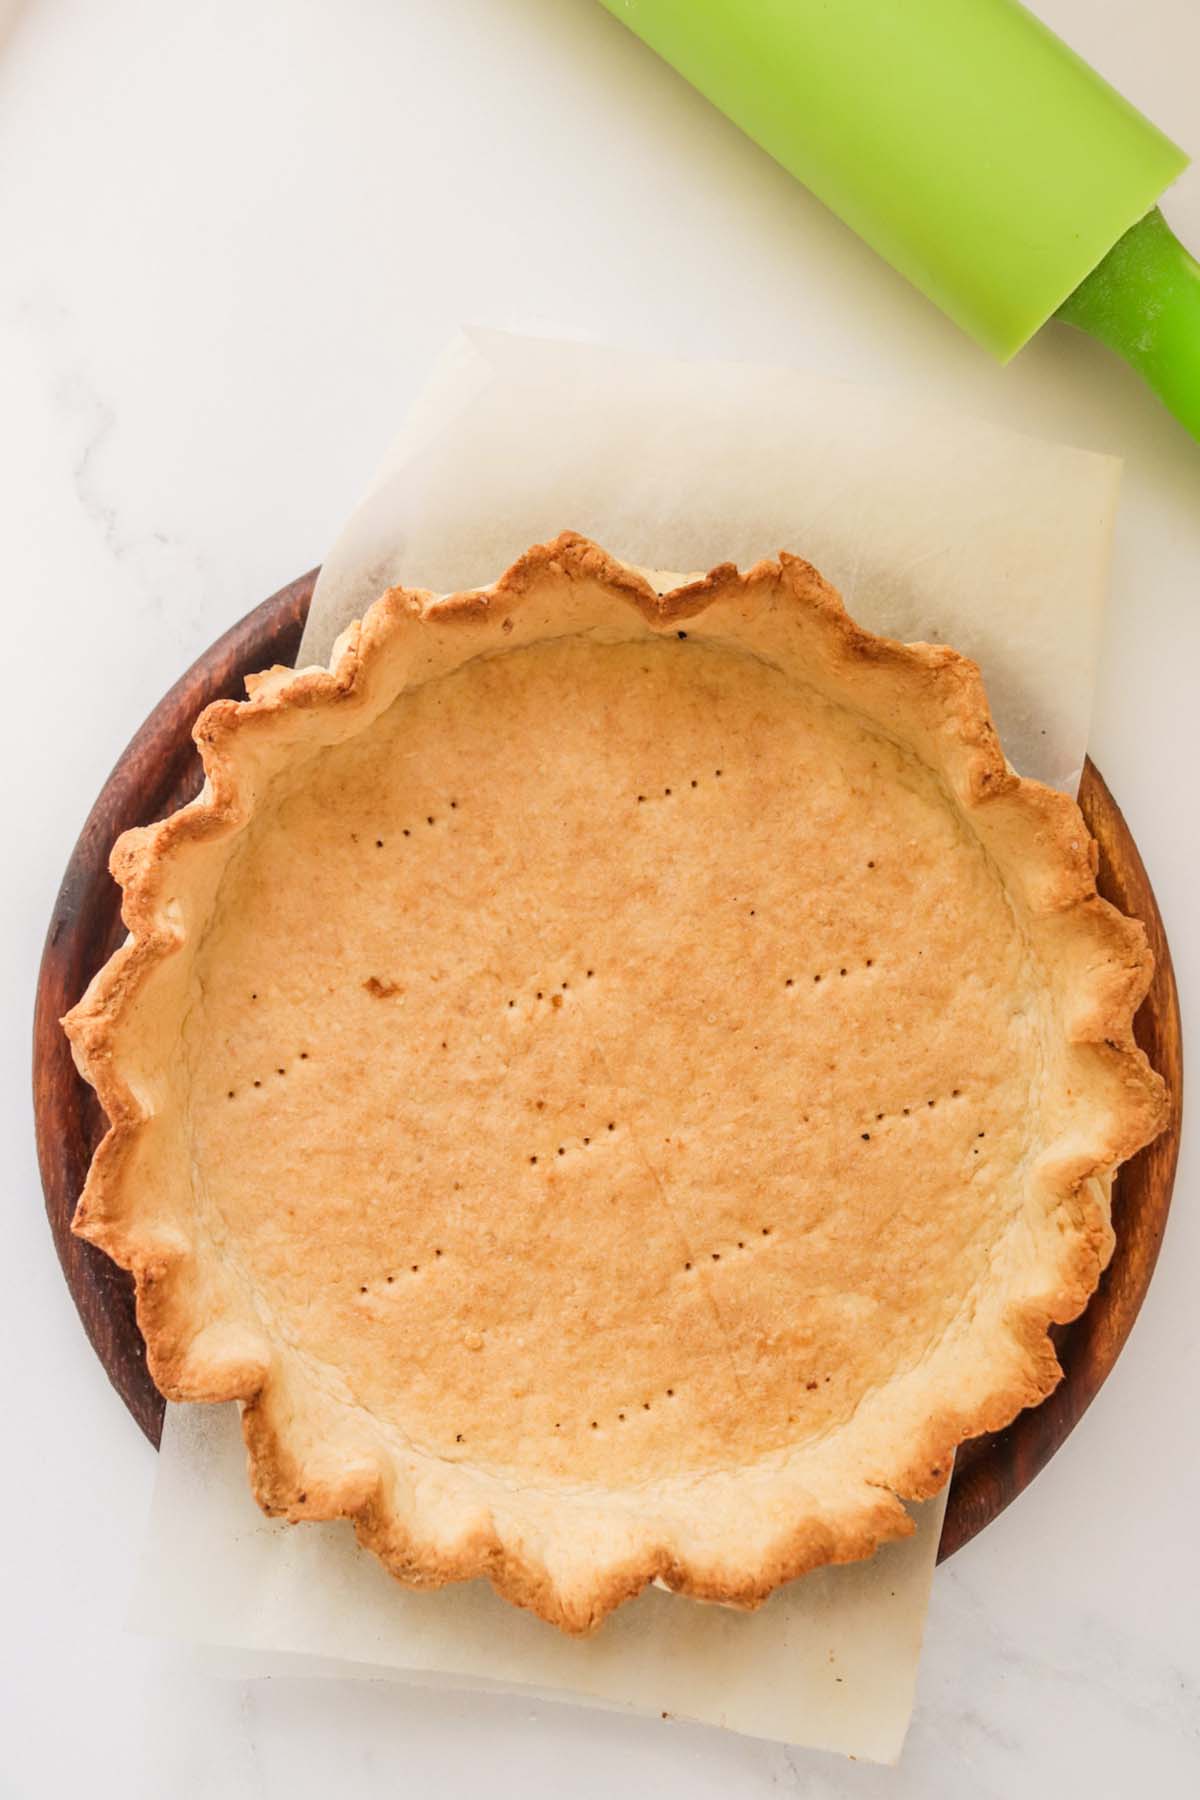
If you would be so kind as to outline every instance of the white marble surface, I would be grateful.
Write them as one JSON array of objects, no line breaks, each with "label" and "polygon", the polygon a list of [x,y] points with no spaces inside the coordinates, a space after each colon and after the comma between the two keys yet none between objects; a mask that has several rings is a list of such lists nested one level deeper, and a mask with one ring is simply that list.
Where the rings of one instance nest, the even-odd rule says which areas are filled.
[{"label": "white marble surface", "polygon": [[[5,1203],[5,1577],[0,1614],[0,1794],[240,1800],[404,1794],[741,1795],[972,1797],[1191,1795],[1200,1790],[1200,1677],[1196,1281],[1200,1268],[1195,1145],[1185,1142],[1174,1216],[1149,1304],[1114,1375],[1080,1429],[1022,1501],[937,1577],[915,1721],[902,1767],[891,1772],[683,1727],[509,1701],[313,1681],[223,1682],[121,1629],[153,1462],[88,1349],[59,1275],[41,1213],[27,1094],[28,1020],[42,932],[63,862],[101,778],[135,725],[183,666],[237,614],[320,556],[433,355],[460,320],[589,335],[683,353],[754,356],[915,387],[1003,423],[1124,454],[1128,468],[1093,749],[1137,831],[1173,935],[1186,1012],[1200,1018],[1200,832],[1191,773],[1200,750],[1200,454],[1123,368],[1066,330],[1048,330],[1007,372],[996,369],[588,0],[215,1],[191,8],[148,0],[0,0],[0,504],[12,677],[0,727],[9,866],[0,892]],[[1199,151],[1200,14],[1191,0],[1040,0],[1038,10],[1171,131]],[[1200,176],[1188,176],[1171,199],[1170,218],[1200,245]]]}]

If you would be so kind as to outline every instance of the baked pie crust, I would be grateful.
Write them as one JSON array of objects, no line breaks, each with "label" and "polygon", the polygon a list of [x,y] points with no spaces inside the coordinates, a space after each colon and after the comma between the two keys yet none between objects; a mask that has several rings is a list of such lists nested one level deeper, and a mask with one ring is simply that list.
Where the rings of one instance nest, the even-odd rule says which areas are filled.
[{"label": "baked pie crust", "polygon": [[1006,766],[976,667],[949,648],[894,643],[860,630],[816,571],[795,556],[659,586],[578,535],[531,549],[489,589],[446,597],[393,589],[338,641],[329,670],[276,668],[248,682],[249,700],[211,704],[194,728],[207,779],[193,805],[120,839],[111,858],[130,935],[63,1023],[111,1122],[76,1212],[75,1230],[133,1272],[150,1370],[169,1399],[240,1402],[254,1492],[265,1510],[295,1519],[345,1516],[397,1578],[423,1588],[477,1576],[569,1632],[585,1632],[655,1577],[678,1592],[748,1607],[815,1566],[858,1559],[914,1529],[903,1504],[944,1484],[957,1444],[1044,1398],[1060,1376],[1046,1327],[1082,1310],[1112,1250],[1111,1174],[1164,1125],[1164,1089],[1131,1036],[1152,967],[1143,930],[1096,895],[1096,852],[1076,805]]}]

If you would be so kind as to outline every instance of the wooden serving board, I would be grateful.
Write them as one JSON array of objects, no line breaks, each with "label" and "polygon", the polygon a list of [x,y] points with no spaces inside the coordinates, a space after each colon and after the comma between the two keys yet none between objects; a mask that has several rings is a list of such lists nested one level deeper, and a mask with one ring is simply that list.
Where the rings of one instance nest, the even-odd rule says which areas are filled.
[{"label": "wooden serving board", "polygon": [[[78,1077],[58,1022],[123,937],[118,889],[106,870],[110,847],[123,829],[164,817],[197,794],[201,773],[190,730],[200,710],[214,698],[242,698],[244,675],[295,659],[317,574],[313,570],[265,601],[206,651],[157,706],[122,755],[91,811],[67,868],[50,923],[38,983],[34,1040],[34,1094],[37,1142],[47,1213],[64,1273],[90,1340],[130,1412],[155,1446],[161,1436],[164,1402],[150,1379],[134,1314],[131,1279],[96,1248],[70,1235],[70,1218],[105,1121],[91,1089]],[[1157,1141],[1121,1169],[1113,1193],[1118,1246],[1097,1292],[1082,1318],[1053,1332],[1065,1378],[1048,1402],[1023,1414],[1005,1431],[963,1444],[958,1455],[939,1552],[943,1559],[970,1540],[1031,1482],[1077,1423],[1113,1366],[1149,1287],[1168,1213],[1179,1142],[1182,1094],[1180,1018],[1172,964],[1153,891],[1126,823],[1098,771],[1087,763],[1079,802],[1100,848],[1100,889],[1114,904],[1144,920],[1156,958],[1156,977],[1136,1023],[1139,1041],[1171,1087],[1170,1127]]]}]

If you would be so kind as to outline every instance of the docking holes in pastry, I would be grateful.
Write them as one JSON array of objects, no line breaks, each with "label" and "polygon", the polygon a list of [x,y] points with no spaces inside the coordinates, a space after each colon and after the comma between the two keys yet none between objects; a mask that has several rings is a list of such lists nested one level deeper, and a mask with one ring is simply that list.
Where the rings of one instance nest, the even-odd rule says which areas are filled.
[{"label": "docking holes in pastry", "polygon": [[[572,980],[568,978],[556,983],[545,985],[533,991],[532,997],[522,1009],[528,1015],[546,1005],[555,1012],[561,1010],[567,1002],[565,996],[572,994]],[[505,1002],[505,1011],[517,1011],[519,997],[510,995]],[[582,981],[595,980],[595,968],[588,968],[583,972]],[[580,978],[576,978],[576,986],[580,985]]]},{"label": "docking holes in pastry", "polygon": [[[741,1238],[716,1249],[710,1250],[707,1254],[707,1259],[714,1263],[721,1263],[723,1255],[731,1258],[737,1251],[744,1252],[750,1247],[746,1238]],[[773,1229],[769,1225],[758,1228],[758,1235],[765,1239],[771,1235]],[[694,1272],[696,1264],[692,1258],[683,1263],[683,1272]],[[701,1261],[706,1259],[701,1257]]]},{"label": "docking holes in pastry", "polygon": [[[426,827],[433,827],[442,821],[437,813],[429,813],[424,816],[424,823]],[[403,826],[400,831],[401,838],[410,838],[412,834],[412,826]],[[449,798],[448,805],[450,811],[457,811],[459,806],[458,798]],[[375,847],[381,850],[385,848],[386,840],[382,837],[375,837]],[[357,834],[351,833],[352,841],[357,842]]]},{"label": "docking holes in pastry", "polygon": [[[678,793],[683,793],[683,788],[667,784],[662,790],[661,797],[665,799],[672,798]],[[688,790],[696,790],[700,787],[702,777],[689,777],[687,784]],[[636,804],[645,805],[653,796],[645,792],[638,792],[636,796]],[[712,779],[720,779],[723,773],[722,769],[712,770]]]},{"label": "docking holes in pastry", "polygon": [[[888,1126],[898,1121],[914,1118],[938,1109],[939,1105],[943,1107],[962,1101],[965,1097],[962,1089],[956,1087],[947,1094],[931,1096],[911,1101],[893,1112],[877,1111],[869,1123],[878,1126]],[[859,1134],[862,1141],[871,1141],[872,1133],[870,1129],[862,1129]],[[985,1131],[981,1129],[976,1132],[977,1139],[985,1139]],[[978,1157],[980,1151],[977,1143],[971,1152]]]},{"label": "docking holes in pastry", "polygon": [[[422,1264],[418,1262],[412,1262],[399,1271],[388,1272],[379,1285],[384,1286],[393,1285],[406,1274],[411,1275],[419,1275],[422,1271]],[[444,1254],[442,1247],[435,1247],[432,1253],[433,1260],[441,1259]],[[359,1289],[360,1296],[366,1296],[370,1291],[370,1284],[360,1284]],[[429,1266],[427,1261],[425,1268]]]},{"label": "docking holes in pastry", "polygon": [[[875,966],[875,959],[869,956],[860,964],[848,963],[843,965],[839,964],[836,970],[827,970],[812,972],[811,983],[818,986],[823,980],[836,973],[838,978],[846,978],[859,970],[869,970]],[[790,975],[783,982],[784,989],[794,989],[801,978]]]},{"label": "docking holes in pastry", "polygon": [[[617,1410],[611,1417],[612,1425],[620,1425],[629,1422],[631,1413],[636,1416],[637,1410],[647,1414],[652,1411],[654,1403],[653,1398],[642,1398],[640,1405],[627,1403],[625,1407]],[[597,1433],[607,1428],[603,1418],[591,1418],[586,1425],[586,1429]],[[677,1390],[672,1386],[666,1388],[659,1397],[662,1400],[675,1400]],[[559,1420],[554,1423],[553,1429],[557,1432],[565,1429],[563,1421]]]},{"label": "docking holes in pastry", "polygon": [[[274,1072],[278,1077],[286,1077],[289,1069],[285,1066],[276,1065]],[[230,1087],[226,1093],[227,1102],[236,1100],[238,1089]],[[260,1078],[253,1078],[250,1084],[252,1089],[261,1089],[264,1081]],[[297,1061],[309,1061],[309,1052],[304,1050],[297,1053]]]},{"label": "docking holes in pastry", "polygon": [[[530,1166],[537,1166],[543,1158],[548,1161],[552,1158],[565,1158],[571,1150],[585,1150],[591,1148],[596,1140],[591,1132],[552,1145],[539,1152],[528,1152],[527,1161]],[[615,1133],[617,1129],[616,1121],[608,1121],[604,1128],[607,1133]],[[545,1102],[539,1101],[535,1103],[539,1111],[544,1110]],[[594,1128],[597,1134],[599,1128]]]}]

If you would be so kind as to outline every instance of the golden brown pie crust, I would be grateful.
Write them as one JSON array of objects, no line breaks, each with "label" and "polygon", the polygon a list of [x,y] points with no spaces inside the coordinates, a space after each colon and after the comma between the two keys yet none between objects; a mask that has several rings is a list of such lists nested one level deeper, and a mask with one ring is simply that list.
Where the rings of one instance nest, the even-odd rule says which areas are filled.
[{"label": "golden brown pie crust", "polygon": [[109,1118],[74,1224],[133,1274],[151,1373],[169,1399],[241,1402],[254,1491],[266,1510],[296,1519],[345,1516],[396,1576],[421,1587],[478,1576],[568,1631],[586,1631],[653,1578],[692,1596],[749,1606],[816,1565],[857,1559],[913,1529],[903,1504],[942,1487],[958,1443],[1045,1397],[1060,1376],[1046,1327],[1082,1310],[1113,1248],[1108,1194],[1114,1168],[1162,1129],[1165,1098],[1130,1029],[1152,969],[1143,931],[1096,895],[1094,847],[1075,803],[1007,768],[975,666],[946,647],[898,644],[861,631],[812,567],[789,554],[740,574],[731,564],[667,591],[573,533],[527,552],[491,589],[444,598],[393,589],[338,641],[329,671],[275,669],[248,682],[249,700],[210,705],[194,729],[208,779],[196,803],[117,842],[112,859],[130,935],[63,1023]]}]

